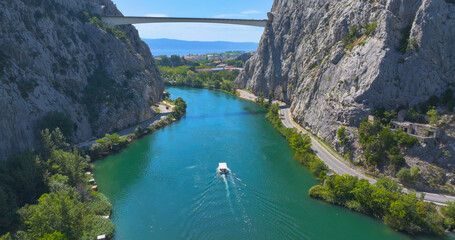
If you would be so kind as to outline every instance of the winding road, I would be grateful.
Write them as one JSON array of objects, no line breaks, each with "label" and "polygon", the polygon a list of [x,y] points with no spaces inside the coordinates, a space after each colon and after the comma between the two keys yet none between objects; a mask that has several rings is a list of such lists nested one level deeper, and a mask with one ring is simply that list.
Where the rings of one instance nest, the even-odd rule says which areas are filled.
[{"label": "winding road", "polygon": [[[293,128],[310,136],[312,144],[312,148],[315,152],[318,157],[325,162],[328,167],[338,174],[342,175],[347,174],[352,176],[356,176],[360,179],[365,179],[373,184],[377,182],[377,180],[367,175],[357,168],[350,163],[346,161],[337,153],[330,148],[326,146],[315,136],[310,132],[309,132],[298,124],[293,121],[291,113],[289,106],[280,103],[280,118],[285,127],[289,128]],[[419,194],[424,194],[424,201],[430,202],[441,205],[445,205],[446,202],[451,201],[455,201],[455,197],[451,196],[425,192],[416,192]],[[244,90],[238,90],[240,97],[249,100],[253,101],[257,98],[255,95]],[[409,192],[409,190],[404,187],[403,192]]]}]

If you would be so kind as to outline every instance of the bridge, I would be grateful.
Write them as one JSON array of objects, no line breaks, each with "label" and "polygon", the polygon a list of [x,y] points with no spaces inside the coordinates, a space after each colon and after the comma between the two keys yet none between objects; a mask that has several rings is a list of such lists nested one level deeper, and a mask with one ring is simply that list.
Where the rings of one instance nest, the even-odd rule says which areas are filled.
[{"label": "bridge", "polygon": [[267,13],[269,19],[260,20],[246,19],[231,19],[209,18],[185,18],[163,17],[127,17],[111,16],[102,17],[102,21],[110,25],[120,25],[133,24],[156,23],[208,23],[227,24],[242,25],[260,27],[266,27],[269,21],[272,21],[273,17],[272,13]]}]

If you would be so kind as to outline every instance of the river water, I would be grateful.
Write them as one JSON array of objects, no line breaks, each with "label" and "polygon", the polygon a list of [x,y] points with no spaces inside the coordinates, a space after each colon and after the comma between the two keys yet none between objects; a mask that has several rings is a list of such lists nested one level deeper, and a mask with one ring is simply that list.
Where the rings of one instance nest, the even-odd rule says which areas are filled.
[{"label": "river water", "polygon": [[[322,239],[409,239],[409,236],[395,232],[378,220],[308,197],[308,190],[318,183],[310,172],[292,159],[293,153],[287,143],[264,117],[265,113],[264,109],[254,104],[220,92],[200,89],[180,88],[168,88],[173,98],[182,97],[188,103],[187,116],[179,121],[137,141],[120,153],[96,162],[95,175],[100,191],[109,197],[114,207],[112,218],[116,225],[115,239]],[[215,170],[219,162],[226,162],[233,173],[226,177],[219,177]]]}]

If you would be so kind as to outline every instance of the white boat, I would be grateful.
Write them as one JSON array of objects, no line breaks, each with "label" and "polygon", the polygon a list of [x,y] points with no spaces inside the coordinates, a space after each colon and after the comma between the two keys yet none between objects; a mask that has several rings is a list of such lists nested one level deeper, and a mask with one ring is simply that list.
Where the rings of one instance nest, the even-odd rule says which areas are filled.
[{"label": "white boat", "polygon": [[217,169],[217,171],[221,174],[228,174],[230,170],[227,166],[227,164],[225,163],[219,163],[219,165]]}]

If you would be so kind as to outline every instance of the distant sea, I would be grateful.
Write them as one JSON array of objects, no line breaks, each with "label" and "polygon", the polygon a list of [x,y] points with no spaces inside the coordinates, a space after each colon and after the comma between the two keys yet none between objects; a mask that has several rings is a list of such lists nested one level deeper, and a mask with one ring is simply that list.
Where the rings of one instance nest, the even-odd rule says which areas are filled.
[{"label": "distant sea", "polygon": [[167,55],[167,56],[174,55],[178,55],[182,56],[190,54],[223,53],[229,51],[246,51],[244,52],[254,51],[257,49],[258,43],[250,42],[229,42],[217,41],[213,42],[209,41],[190,41],[167,39],[141,39],[147,43],[151,51],[154,56]]}]

